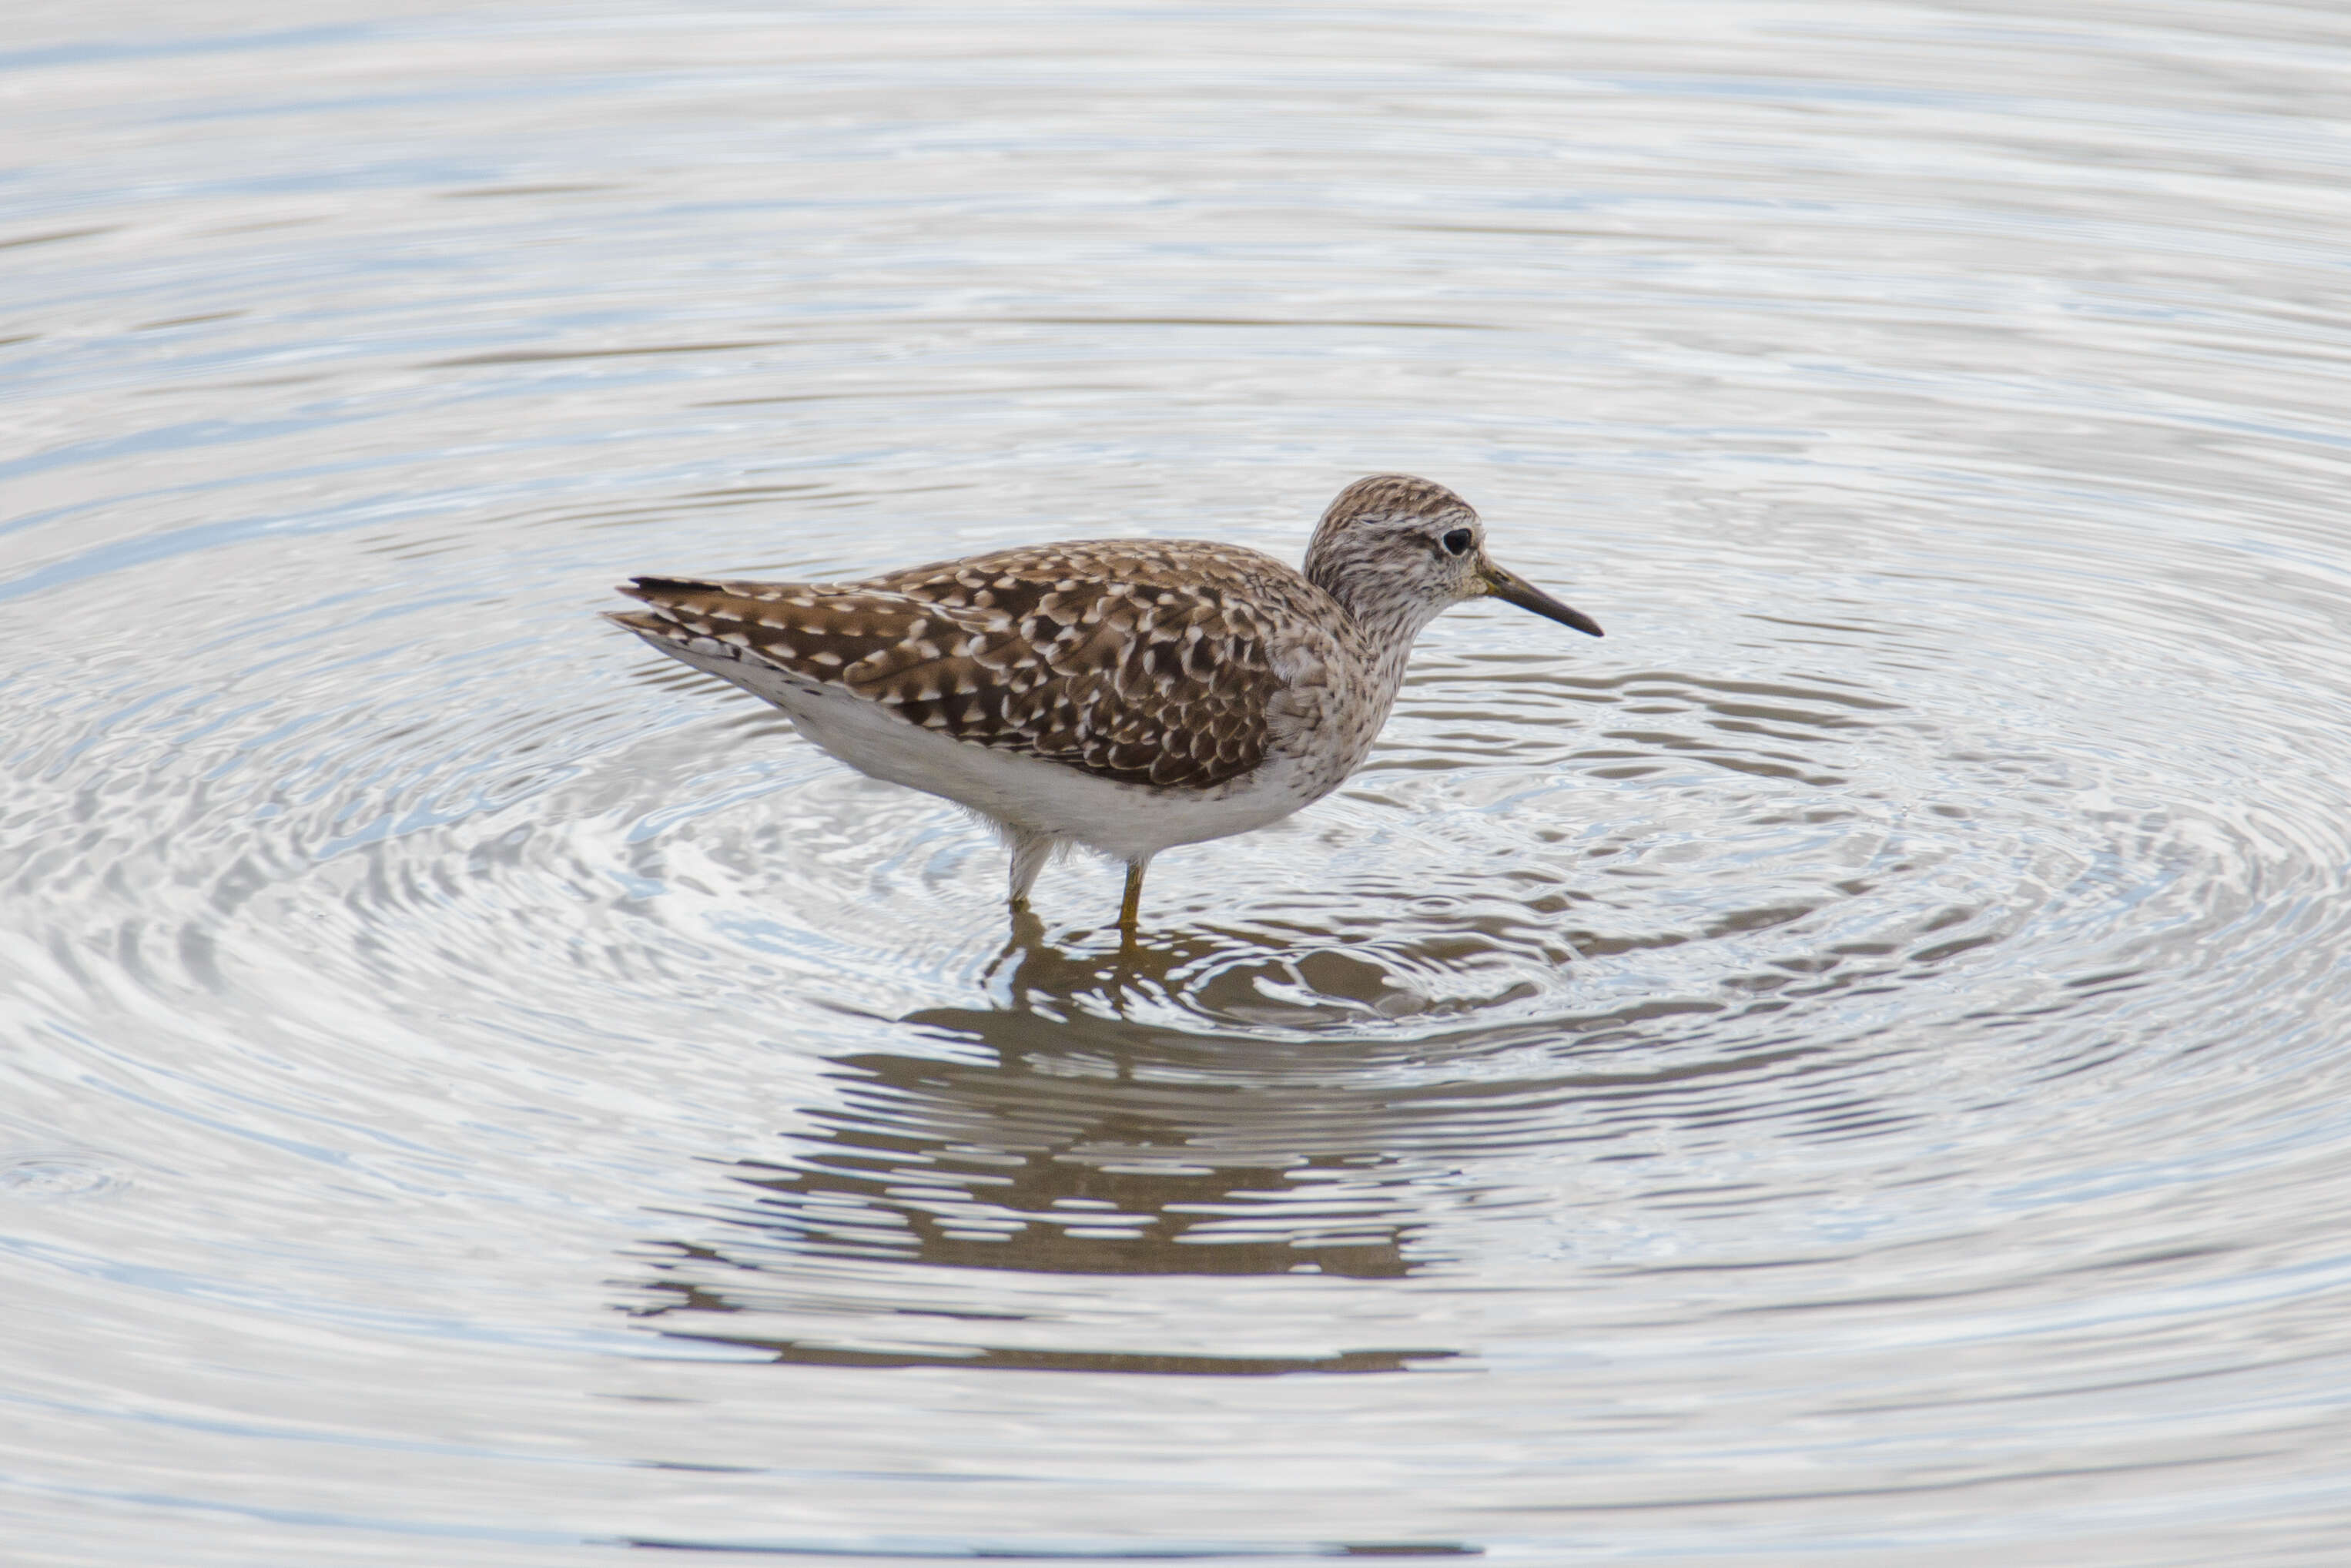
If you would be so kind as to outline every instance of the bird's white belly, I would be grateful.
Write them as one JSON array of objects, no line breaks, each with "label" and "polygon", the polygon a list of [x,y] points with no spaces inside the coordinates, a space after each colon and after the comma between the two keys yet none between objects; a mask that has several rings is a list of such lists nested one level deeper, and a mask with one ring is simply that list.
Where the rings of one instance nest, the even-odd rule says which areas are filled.
[{"label": "bird's white belly", "polygon": [[804,736],[831,756],[873,777],[937,795],[1026,832],[1071,840],[1121,860],[1141,860],[1166,848],[1247,831],[1280,820],[1329,791],[1339,778],[1278,750],[1249,774],[1207,790],[1165,790],[1109,780],[1064,765],[952,738],[923,728],[875,704],[782,676],[762,662],[736,659],[731,649],[712,653],[672,643],[664,650],[781,706]]}]

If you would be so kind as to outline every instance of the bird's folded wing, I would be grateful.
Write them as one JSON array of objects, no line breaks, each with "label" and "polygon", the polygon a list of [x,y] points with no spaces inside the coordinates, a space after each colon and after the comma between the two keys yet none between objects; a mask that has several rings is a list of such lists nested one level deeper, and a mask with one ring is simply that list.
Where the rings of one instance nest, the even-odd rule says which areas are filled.
[{"label": "bird's folded wing", "polygon": [[1284,684],[1275,670],[1265,607],[1243,578],[1199,571],[1197,562],[1123,559],[1131,549],[1100,559],[1068,545],[1050,551],[1012,550],[847,584],[789,584],[641,578],[624,591],[652,605],[664,627],[624,623],[650,635],[668,628],[730,645],[804,682],[839,688],[950,737],[1054,761],[1107,779],[1166,788],[1209,788],[1251,771],[1265,758],[1271,714]]}]

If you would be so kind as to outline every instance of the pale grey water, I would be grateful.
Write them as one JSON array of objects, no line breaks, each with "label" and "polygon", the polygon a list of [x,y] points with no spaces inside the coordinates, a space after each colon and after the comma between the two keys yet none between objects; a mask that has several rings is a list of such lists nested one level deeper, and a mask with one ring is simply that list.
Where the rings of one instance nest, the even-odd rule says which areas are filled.
[{"label": "pale grey water", "polygon": [[[653,1542],[841,1560],[1480,1552],[1497,1562],[1802,1565],[2339,1563],[2351,1554],[2351,23],[2335,5],[1755,4],[1639,6],[18,6],[0,57],[0,1557],[12,1564],[597,1564]],[[1139,973],[1113,976],[1113,869],[1049,872],[1044,948],[1003,956],[999,852],[946,807],[849,774],[760,708],[601,625],[610,582],[636,570],[849,574],[1057,534],[1205,534],[1294,554],[1340,483],[1397,467],[1450,482],[1485,510],[1499,556],[1605,623],[1600,644],[1496,606],[1440,622],[1372,768],[1283,828],[1162,858]]]}]

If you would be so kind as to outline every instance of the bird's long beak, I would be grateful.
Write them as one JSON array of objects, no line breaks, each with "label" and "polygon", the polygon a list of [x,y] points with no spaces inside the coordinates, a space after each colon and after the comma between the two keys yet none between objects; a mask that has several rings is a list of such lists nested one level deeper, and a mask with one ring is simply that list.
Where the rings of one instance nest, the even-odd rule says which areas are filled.
[{"label": "bird's long beak", "polygon": [[1603,630],[1593,619],[1555,599],[1504,568],[1489,560],[1482,562],[1479,573],[1486,593],[1597,638],[1605,635]]}]

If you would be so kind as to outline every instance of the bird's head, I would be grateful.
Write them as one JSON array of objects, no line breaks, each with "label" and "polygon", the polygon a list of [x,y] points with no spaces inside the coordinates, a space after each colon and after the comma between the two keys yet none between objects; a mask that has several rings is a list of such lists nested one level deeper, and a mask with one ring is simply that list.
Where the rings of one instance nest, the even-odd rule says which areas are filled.
[{"label": "bird's head", "polygon": [[1325,512],[1306,551],[1305,574],[1367,625],[1399,626],[1414,635],[1435,615],[1455,604],[1484,597],[1498,598],[1593,636],[1604,635],[1600,625],[1494,562],[1486,551],[1485,530],[1475,510],[1452,491],[1434,482],[1408,476],[1386,475],[1361,478],[1342,491]]}]

